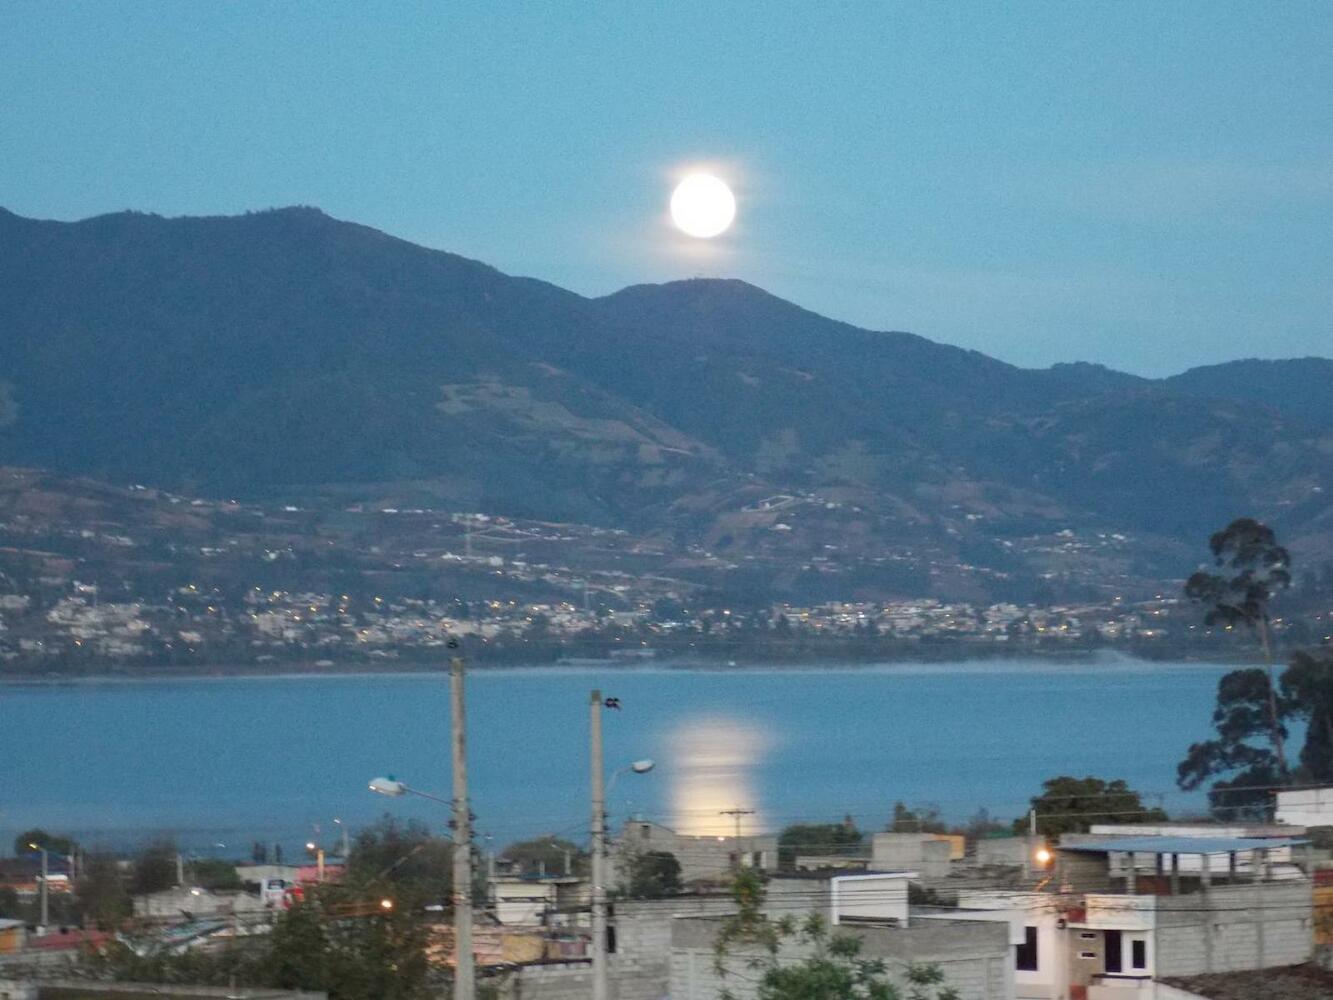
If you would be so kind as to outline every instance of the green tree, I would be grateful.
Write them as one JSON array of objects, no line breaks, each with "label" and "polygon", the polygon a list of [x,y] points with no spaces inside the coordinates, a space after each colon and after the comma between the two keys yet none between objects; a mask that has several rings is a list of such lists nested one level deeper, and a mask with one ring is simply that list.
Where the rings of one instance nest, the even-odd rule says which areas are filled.
[{"label": "green tree", "polygon": [[415,820],[404,822],[387,815],[375,824],[360,831],[351,846],[346,878],[347,885],[389,890],[408,903],[439,902],[450,898],[452,883],[452,845],[450,841],[432,836],[425,824]]},{"label": "green tree", "polygon": [[430,967],[426,956],[428,933],[419,908],[396,900],[392,911],[379,910],[379,899],[362,897],[350,900],[354,912],[374,914],[331,919],[325,924],[329,947],[326,954],[328,987],[334,1000],[424,1000],[435,995],[429,984]]},{"label": "green tree", "polygon": [[[1216,779],[1209,792],[1210,803],[1215,813],[1232,820],[1263,817],[1271,797],[1266,790],[1287,781],[1272,742],[1270,704],[1273,691],[1268,675],[1262,669],[1252,668],[1227,673],[1219,680],[1217,697],[1212,719],[1217,738],[1192,744],[1177,769],[1177,783],[1184,790],[1195,790],[1211,779]],[[1280,721],[1290,709],[1285,701],[1279,702]]]},{"label": "green tree", "polygon": [[77,902],[85,921],[102,930],[114,930],[131,912],[131,902],[124,876],[116,859],[108,855],[94,854],[85,858],[75,889]]},{"label": "green tree", "polygon": [[[1114,824],[1164,822],[1169,818],[1163,810],[1144,806],[1139,792],[1132,790],[1122,778],[1109,781],[1093,777],[1077,778],[1066,776],[1058,776],[1043,782],[1043,792],[1030,800],[1032,809],[1036,812],[1038,833],[1053,838],[1068,833],[1086,833],[1092,824]],[[1013,830],[1017,833],[1027,832],[1029,820],[1021,818],[1014,822]]]},{"label": "green tree", "polygon": [[999,821],[990,814],[989,810],[983,807],[978,810],[968,821],[965,828],[965,835],[971,840],[976,840],[1008,830],[1007,824]]},{"label": "green tree", "polygon": [[794,824],[787,827],[780,833],[778,858],[780,870],[793,870],[797,855],[851,855],[861,848],[863,837],[849,816],[841,823],[813,824]]},{"label": "green tree", "polygon": [[14,919],[20,917],[21,907],[16,889],[9,886],[0,886],[0,919]]},{"label": "green tree", "polygon": [[894,804],[893,815],[887,827],[888,832],[941,833],[947,832],[947,826],[942,820],[938,809],[930,806],[919,806],[915,809],[909,809],[903,802],[899,801]]},{"label": "green tree", "polygon": [[290,990],[325,991],[329,990],[327,956],[329,942],[322,917],[315,906],[300,903],[280,914],[274,922],[269,939],[269,947],[261,962],[264,978],[271,987]]},{"label": "green tree", "polygon": [[1222,572],[1197,571],[1189,577],[1185,585],[1186,596],[1206,606],[1205,623],[1231,628],[1241,626],[1255,630],[1259,638],[1266,666],[1266,690],[1263,697],[1269,734],[1277,771],[1284,776],[1289,773],[1285,750],[1286,731],[1281,719],[1274,668],[1269,607],[1273,598],[1291,585],[1289,552],[1279,544],[1271,528],[1251,518],[1238,518],[1210,537],[1209,546],[1215,564]]},{"label": "green tree", "polygon": [[632,856],[628,862],[629,878],[626,894],[632,898],[658,898],[678,894],[682,891],[681,866],[674,854],[666,851],[646,851]]},{"label": "green tree", "polygon": [[150,845],[141,851],[134,861],[133,893],[137,895],[161,891],[176,885],[177,863],[177,849],[175,844],[165,841],[160,841]]},{"label": "green tree", "polygon": [[193,884],[209,890],[238,890],[244,887],[234,864],[220,859],[196,859],[190,862],[188,876]]},{"label": "green tree", "polygon": [[1333,647],[1305,652],[1299,651],[1293,655],[1290,665],[1280,678],[1283,702],[1290,714],[1306,721],[1306,738],[1300,754],[1300,771],[1298,776],[1302,782],[1323,784],[1333,782]]},{"label": "green tree", "polygon": [[419,907],[382,907],[382,898],[362,887],[328,884],[311,893],[306,900],[278,916],[270,935],[250,937],[221,950],[193,949],[180,954],[147,938],[132,948],[117,940],[101,951],[95,970],[112,979],[144,982],[327,991],[332,1000],[421,1000],[434,996],[426,954],[427,928]]}]

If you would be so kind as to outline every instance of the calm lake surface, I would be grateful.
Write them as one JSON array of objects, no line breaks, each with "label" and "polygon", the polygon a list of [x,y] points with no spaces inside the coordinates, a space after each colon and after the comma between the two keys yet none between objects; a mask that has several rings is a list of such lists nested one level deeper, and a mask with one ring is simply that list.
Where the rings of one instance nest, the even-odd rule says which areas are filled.
[{"label": "calm lake surface", "polygon": [[[1070,665],[1019,661],[771,671],[540,669],[472,672],[468,680],[470,767],[476,827],[498,846],[518,838],[552,831],[578,839],[588,816],[587,705],[592,687],[619,698],[623,709],[605,713],[607,772],[638,758],[655,759],[654,772],[618,778],[608,804],[614,825],[638,812],[698,833],[732,829],[720,809],[756,809],[745,830],[853,815],[867,828],[882,828],[895,800],[936,804],[948,818],[964,819],[983,807],[1004,818],[1019,815],[1044,779],[1060,773],[1124,778],[1172,810],[1202,803],[1174,789],[1175,765],[1191,742],[1206,736],[1217,679],[1230,667],[1212,664],[1150,664],[1111,659]],[[445,808],[420,799],[383,799],[367,791],[368,778],[390,774],[423,790],[450,795],[448,683],[445,675],[357,675],[0,686],[0,837],[34,825],[79,833],[86,843],[120,846],[165,831],[195,850],[246,854],[252,840],[281,841],[292,853],[318,823],[333,846],[338,816],[354,828],[387,812],[443,825]]]}]

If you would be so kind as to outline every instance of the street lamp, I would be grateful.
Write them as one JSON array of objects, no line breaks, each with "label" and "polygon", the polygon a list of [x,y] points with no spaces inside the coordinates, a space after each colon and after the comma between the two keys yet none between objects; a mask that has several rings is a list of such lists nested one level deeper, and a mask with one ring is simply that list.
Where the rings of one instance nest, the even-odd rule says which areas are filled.
[{"label": "street lamp", "polygon": [[470,845],[470,816],[465,798],[462,804],[461,819],[458,804],[442,797],[420,790],[390,776],[373,778],[368,784],[369,790],[377,794],[395,798],[411,795],[454,807],[455,818],[454,856],[453,890],[455,933],[455,1000],[471,1000],[475,996],[472,962],[472,911],[471,888],[472,869]]},{"label": "street lamp", "polygon": [[305,847],[307,851],[315,856],[317,867],[317,882],[322,883],[325,879],[325,852],[323,846],[312,841],[306,843]]},{"label": "street lamp", "polygon": [[645,774],[655,769],[655,761],[651,759],[640,759],[613,772],[607,784],[606,796],[609,800],[611,792],[614,788],[617,780],[620,776],[627,773]]},{"label": "street lamp", "polygon": [[592,690],[590,700],[590,735],[592,848],[591,869],[592,947],[593,1000],[608,1000],[608,989],[606,947],[606,927],[607,919],[605,863],[606,812],[605,807],[607,793],[621,773],[645,774],[653,769],[654,761],[645,759],[636,761],[612,774],[610,783],[604,788],[602,721],[603,702],[600,690]]},{"label": "street lamp", "polygon": [[350,853],[349,835],[348,828],[339,817],[334,817],[333,822],[340,829],[341,849],[341,854],[345,865]]},{"label": "street lamp", "polygon": [[41,918],[40,922],[43,934],[49,922],[49,857],[47,849],[31,841],[27,846],[33,850],[39,851],[41,855],[42,867],[40,900]]},{"label": "street lamp", "polygon": [[452,805],[450,800],[409,786],[405,783],[391,777],[378,777],[371,780],[368,786],[372,792],[391,797],[399,797],[409,794],[424,798],[447,805]]}]

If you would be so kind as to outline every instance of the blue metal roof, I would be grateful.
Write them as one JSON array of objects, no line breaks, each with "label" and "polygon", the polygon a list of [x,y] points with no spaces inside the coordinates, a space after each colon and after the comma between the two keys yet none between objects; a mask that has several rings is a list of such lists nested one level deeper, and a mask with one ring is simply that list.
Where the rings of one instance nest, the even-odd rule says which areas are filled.
[{"label": "blue metal roof", "polygon": [[1058,845],[1058,850],[1095,853],[1110,852],[1156,854],[1213,854],[1277,848],[1309,843],[1308,840],[1293,838],[1250,838],[1183,836],[1128,836],[1088,842]]}]

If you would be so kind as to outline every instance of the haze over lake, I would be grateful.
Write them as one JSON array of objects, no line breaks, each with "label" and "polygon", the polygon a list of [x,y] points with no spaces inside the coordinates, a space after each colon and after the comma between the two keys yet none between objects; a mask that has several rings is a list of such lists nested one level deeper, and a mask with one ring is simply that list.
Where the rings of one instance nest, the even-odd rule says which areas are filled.
[{"label": "haze over lake", "polygon": [[[1171,810],[1201,807],[1203,798],[1174,790],[1175,766],[1191,742],[1206,737],[1217,680],[1230,667],[1216,664],[1151,664],[1111,660],[1073,664],[1019,661],[771,671],[536,669],[473,671],[468,680],[469,740],[475,827],[496,845],[547,831],[580,838],[588,814],[587,707],[591,688],[620,699],[623,710],[606,712],[607,770],[646,756],[658,762],[652,774],[621,776],[608,803],[613,825],[638,812],[695,832],[728,832],[733,822],[717,813],[734,805],[757,810],[756,827],[775,829],[800,819],[829,820],[851,813],[865,829],[882,828],[896,801],[937,804],[949,819],[964,820],[982,806],[1001,818],[1019,815],[1044,779],[1060,774],[1122,778]],[[377,798],[367,791],[367,779],[388,773],[426,791],[449,795],[447,678],[446,674],[223,678],[203,681],[119,681],[0,687],[0,836],[32,826],[79,832],[87,843],[117,844],[165,831],[193,849],[245,854],[254,839],[281,840],[290,852],[320,824],[332,843],[335,816],[355,827],[388,812],[444,825],[446,808],[421,800]]]}]

